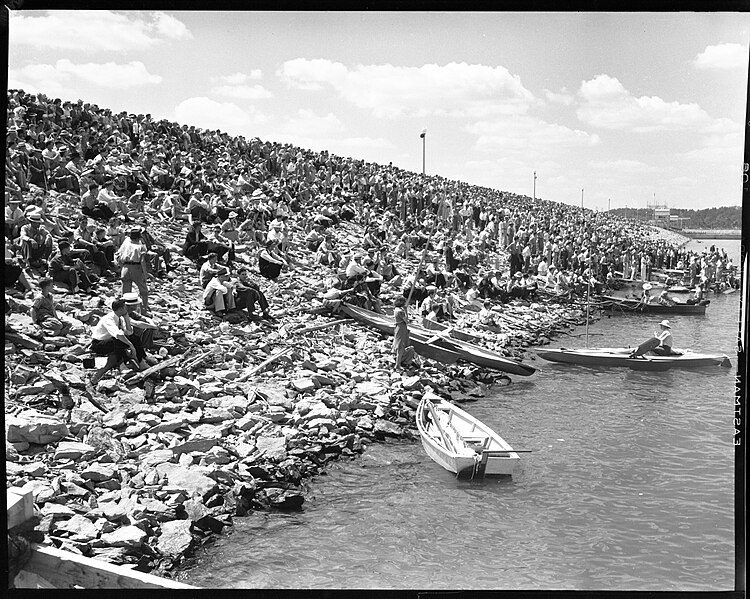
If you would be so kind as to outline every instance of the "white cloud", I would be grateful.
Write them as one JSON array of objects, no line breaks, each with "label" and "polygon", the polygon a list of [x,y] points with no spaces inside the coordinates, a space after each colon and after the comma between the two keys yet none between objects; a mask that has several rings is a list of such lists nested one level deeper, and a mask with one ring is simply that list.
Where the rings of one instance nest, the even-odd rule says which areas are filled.
[{"label": "white cloud", "polygon": [[699,69],[715,69],[726,70],[738,68],[747,68],[748,64],[748,47],[737,43],[727,43],[717,45],[707,46],[703,52],[697,55],[693,62],[694,66]]},{"label": "white cloud", "polygon": [[602,74],[591,80],[583,82],[578,93],[581,103],[577,111],[578,118],[586,124],[607,129],[621,130],[628,129],[637,132],[649,132],[663,130],[682,130],[705,131],[721,125],[719,119],[712,119],[697,103],[683,104],[676,102],[668,102],[656,96],[647,96],[635,97],[627,91],[618,79]]},{"label": "white cloud", "polygon": [[491,121],[476,122],[465,127],[465,130],[478,136],[475,146],[477,150],[515,156],[529,160],[554,159],[559,153],[579,148],[589,148],[597,145],[600,141],[599,136],[529,116],[515,116]]},{"label": "white cloud", "polygon": [[211,94],[240,99],[254,100],[272,98],[274,94],[260,85],[248,86],[250,85],[224,85],[211,88]]},{"label": "white cloud", "polygon": [[332,112],[324,116],[320,116],[308,109],[301,109],[294,116],[287,118],[278,130],[279,134],[286,137],[293,136],[308,138],[331,137],[344,132],[344,125]]},{"label": "white cloud", "polygon": [[76,93],[76,85],[83,82],[103,88],[122,89],[162,83],[162,76],[151,74],[143,63],[138,61],[122,64],[112,62],[104,63],[86,63],[76,64],[67,59],[60,59],[54,64],[30,64],[18,69],[9,69],[9,88],[21,88],[30,92],[41,92],[48,95],[73,97]]},{"label": "white cloud", "polygon": [[257,126],[267,122],[267,117],[251,107],[246,111],[231,102],[225,103],[217,102],[205,97],[193,97],[183,101],[175,107],[175,121],[184,124],[193,125],[200,128],[212,130],[219,129],[224,132],[234,135],[255,136]]},{"label": "white cloud", "polygon": [[239,85],[247,83],[249,81],[261,80],[263,76],[261,69],[253,69],[248,73],[238,72],[228,75],[217,76],[212,78],[213,81],[229,85]]},{"label": "white cloud", "polygon": [[636,173],[647,173],[659,171],[659,169],[637,160],[623,159],[618,160],[600,161],[590,161],[589,166],[594,169],[607,170],[614,172],[631,174]]},{"label": "white cloud", "polygon": [[692,187],[698,184],[698,180],[693,177],[682,176],[678,177],[675,177],[668,180],[667,183],[671,185],[678,186]]},{"label": "white cloud", "polygon": [[565,89],[567,88],[562,88],[559,93],[557,92],[553,92],[547,89],[544,89],[544,94],[548,101],[555,104],[559,104],[567,106],[571,105],[574,101],[574,97]]},{"label": "white cloud", "polygon": [[537,99],[522,85],[519,77],[512,75],[502,66],[471,65],[464,63],[451,63],[444,65],[427,64],[420,67],[408,67],[389,65],[359,65],[351,69],[340,63],[322,59],[311,60],[299,58],[283,63],[278,72],[279,77],[291,87],[306,90],[319,90],[327,86],[332,88],[344,99],[357,107],[371,111],[378,118],[442,116],[482,118],[499,114],[524,114]]},{"label": "white cloud", "polygon": [[49,11],[41,16],[20,14],[16,11],[10,11],[9,32],[9,46],[29,45],[38,48],[91,52],[112,51],[122,52],[152,48],[167,41],[176,41],[192,39],[192,35],[185,25],[176,18],[163,12],[133,13],[117,13],[110,11]]}]

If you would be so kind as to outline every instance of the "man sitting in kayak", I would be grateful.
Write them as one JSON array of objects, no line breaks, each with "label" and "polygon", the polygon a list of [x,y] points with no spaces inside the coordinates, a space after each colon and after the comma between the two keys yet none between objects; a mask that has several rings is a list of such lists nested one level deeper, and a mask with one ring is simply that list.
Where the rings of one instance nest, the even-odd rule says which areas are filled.
[{"label": "man sitting in kayak", "polygon": [[661,329],[659,333],[655,332],[653,337],[643,343],[628,356],[634,358],[640,357],[650,351],[658,355],[670,355],[676,352],[672,352],[672,340],[671,327],[668,320],[661,320],[660,325]]}]

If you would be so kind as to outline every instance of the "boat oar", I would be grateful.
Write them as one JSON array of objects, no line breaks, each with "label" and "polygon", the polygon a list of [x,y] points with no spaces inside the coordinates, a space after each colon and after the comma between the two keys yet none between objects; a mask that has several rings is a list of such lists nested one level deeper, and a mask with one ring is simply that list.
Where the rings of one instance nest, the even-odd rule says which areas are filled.
[{"label": "boat oar", "polygon": [[432,403],[428,400],[426,400],[425,404],[430,414],[443,442],[444,447],[455,453],[455,449],[449,438],[445,434],[438,418],[438,416]]}]

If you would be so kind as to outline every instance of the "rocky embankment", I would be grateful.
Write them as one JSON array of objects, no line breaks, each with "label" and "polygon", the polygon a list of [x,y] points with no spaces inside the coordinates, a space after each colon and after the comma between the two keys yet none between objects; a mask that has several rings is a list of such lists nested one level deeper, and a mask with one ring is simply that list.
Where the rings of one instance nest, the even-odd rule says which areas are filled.
[{"label": "rocky embankment", "polygon": [[[91,327],[120,292],[119,283],[101,283],[96,297],[57,293],[58,310],[76,325],[68,337],[44,338],[27,315],[32,300],[20,298],[6,322],[14,331],[6,331],[6,485],[33,493],[38,516],[24,527],[26,537],[88,556],[167,575],[199,546],[232,524],[233,518],[258,509],[298,510],[304,505],[306,481],[322,471],[330,460],[355,458],[370,443],[391,439],[415,442],[414,408],[426,389],[459,401],[486,394],[488,384],[510,384],[510,379],[500,373],[460,364],[447,366],[423,360],[420,369],[403,373],[392,371],[391,340],[346,319],[324,328],[335,316],[321,314],[327,277],[304,251],[294,251],[295,267],[276,284],[263,284],[278,322],[231,325],[202,310],[195,266],[180,258],[170,277],[152,281],[151,310],[166,334],[157,339],[159,360],[147,377],[106,376],[95,389],[86,383],[84,360]],[[535,303],[516,301],[504,306],[502,335],[476,331],[487,340],[487,346],[520,359],[528,346],[549,343],[549,337],[583,321],[583,312],[541,300]],[[359,226],[346,223],[335,232],[341,242],[354,242],[362,236]],[[162,237],[178,243],[184,226],[162,223],[154,228]],[[398,263],[403,272],[413,271],[417,259]],[[385,286],[382,293],[386,301],[401,290]],[[473,316],[467,311],[458,323],[468,327]]]}]

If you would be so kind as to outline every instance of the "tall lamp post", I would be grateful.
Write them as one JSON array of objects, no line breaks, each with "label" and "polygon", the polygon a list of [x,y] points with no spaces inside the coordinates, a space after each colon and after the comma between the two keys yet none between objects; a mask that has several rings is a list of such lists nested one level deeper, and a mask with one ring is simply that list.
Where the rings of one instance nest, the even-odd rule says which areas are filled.
[{"label": "tall lamp post", "polygon": [[584,205],[584,188],[582,188],[581,191],[581,207],[583,211]]},{"label": "tall lamp post", "polygon": [[427,132],[426,128],[421,131],[420,138],[421,138],[423,143],[422,168],[422,174],[425,175],[425,165],[426,143],[426,132]]},{"label": "tall lamp post", "polygon": [[535,188],[537,176],[535,169],[533,172],[533,198],[535,201],[536,197],[535,192]]}]

